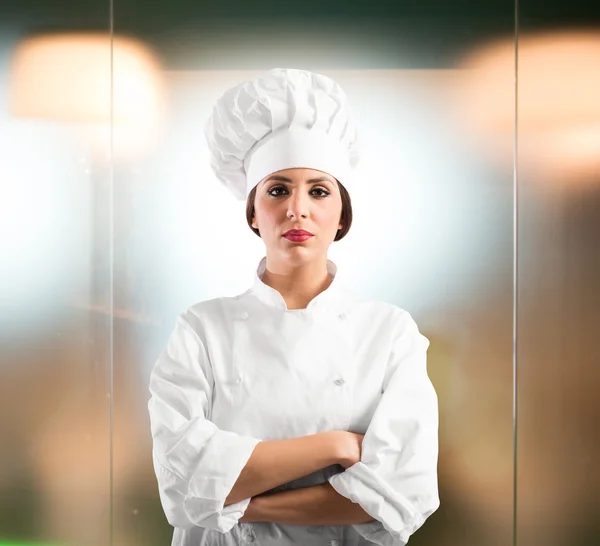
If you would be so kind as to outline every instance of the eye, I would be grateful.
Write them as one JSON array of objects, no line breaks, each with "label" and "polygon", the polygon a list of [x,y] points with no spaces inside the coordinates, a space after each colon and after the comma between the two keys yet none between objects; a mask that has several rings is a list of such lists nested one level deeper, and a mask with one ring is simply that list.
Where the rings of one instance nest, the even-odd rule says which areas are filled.
[{"label": "eye", "polygon": [[282,186],[275,186],[266,192],[270,195],[276,197],[282,194],[276,193],[278,194],[272,193],[276,190],[280,190],[281,189],[285,190],[286,189]]},{"label": "eye", "polygon": [[310,191],[316,191],[321,192],[319,196],[318,194],[319,197],[324,197],[330,195],[330,192],[325,189],[321,187],[312,188],[314,189]]}]

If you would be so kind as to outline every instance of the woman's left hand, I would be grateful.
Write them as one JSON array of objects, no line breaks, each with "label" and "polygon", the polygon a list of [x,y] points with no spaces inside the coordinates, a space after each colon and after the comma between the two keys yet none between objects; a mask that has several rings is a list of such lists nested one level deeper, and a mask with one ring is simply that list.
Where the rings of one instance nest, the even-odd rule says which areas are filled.
[{"label": "woman's left hand", "polygon": [[252,497],[248,506],[243,516],[239,520],[239,522],[244,523],[255,523],[261,521],[260,519],[258,506],[259,504],[259,497]]}]

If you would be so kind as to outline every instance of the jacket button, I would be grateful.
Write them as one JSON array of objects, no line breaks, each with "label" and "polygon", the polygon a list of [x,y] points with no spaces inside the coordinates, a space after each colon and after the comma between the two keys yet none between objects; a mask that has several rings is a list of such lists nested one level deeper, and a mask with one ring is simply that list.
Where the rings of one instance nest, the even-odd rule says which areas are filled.
[{"label": "jacket button", "polygon": [[344,384],[345,382],[346,381],[342,378],[334,380],[334,383],[339,386]]},{"label": "jacket button", "polygon": [[345,313],[340,313],[338,316],[339,318],[343,320],[347,318],[347,314]]},{"label": "jacket button", "polygon": [[243,320],[245,320],[249,317],[249,313],[245,311],[241,313],[240,318]]}]

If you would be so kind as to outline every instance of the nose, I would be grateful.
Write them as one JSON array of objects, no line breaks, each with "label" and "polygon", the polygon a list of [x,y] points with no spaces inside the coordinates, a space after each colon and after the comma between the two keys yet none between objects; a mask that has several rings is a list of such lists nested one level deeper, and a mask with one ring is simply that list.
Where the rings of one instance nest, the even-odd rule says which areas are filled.
[{"label": "nose", "polygon": [[288,207],[287,214],[288,217],[305,218],[309,215],[309,207],[310,199],[306,192],[302,189],[295,189],[292,193],[287,202]]}]

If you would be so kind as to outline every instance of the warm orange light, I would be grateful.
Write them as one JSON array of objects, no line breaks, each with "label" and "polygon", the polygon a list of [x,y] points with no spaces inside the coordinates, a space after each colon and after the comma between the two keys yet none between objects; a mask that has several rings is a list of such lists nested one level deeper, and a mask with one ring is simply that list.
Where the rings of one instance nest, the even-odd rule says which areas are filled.
[{"label": "warm orange light", "polygon": [[114,37],[111,62],[111,41],[109,35],[74,33],[70,34],[50,34],[26,39],[18,45],[13,57],[11,76],[11,111],[15,116],[36,117],[67,121],[96,122],[110,122],[111,82],[114,82],[114,122],[119,123],[141,122],[158,110],[160,103],[161,78],[159,64],[150,51],[133,39]]},{"label": "warm orange light", "polygon": [[164,88],[160,64],[151,51],[141,43],[131,38],[115,37],[102,33],[67,33],[42,35],[26,39],[17,45],[12,60],[10,79],[10,110],[16,116],[96,125],[95,130],[109,134],[103,127],[114,121],[115,134],[127,136],[121,139],[128,147],[133,140],[137,145],[154,133],[162,117]]},{"label": "warm orange light", "polygon": [[512,156],[512,136],[515,128],[515,105],[518,106],[518,139],[519,161],[524,166],[533,168],[547,176],[597,176],[600,163],[600,32],[567,32],[519,35],[518,54],[518,88],[515,87],[515,40],[508,39],[479,49],[465,59],[458,68],[463,69],[464,81],[458,97],[460,118],[472,132],[496,154],[506,160]]}]

